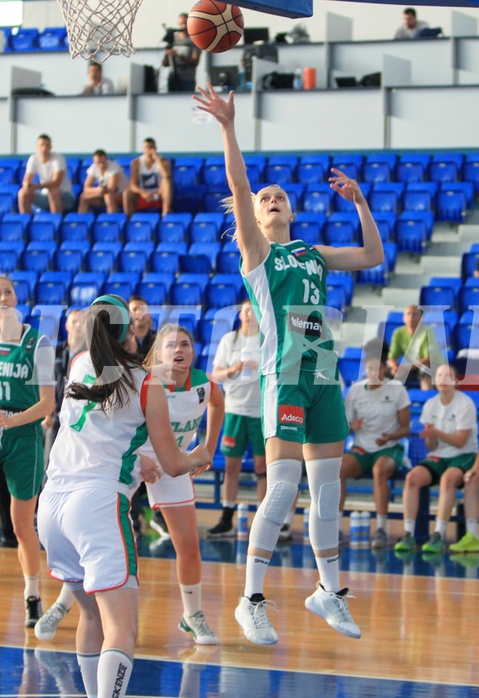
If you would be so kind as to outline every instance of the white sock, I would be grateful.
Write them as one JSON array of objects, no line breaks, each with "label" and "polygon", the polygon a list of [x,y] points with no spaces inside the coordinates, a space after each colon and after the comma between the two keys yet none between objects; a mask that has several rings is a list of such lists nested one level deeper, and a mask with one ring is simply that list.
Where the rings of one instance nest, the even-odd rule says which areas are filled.
[{"label": "white sock", "polygon": [[111,648],[101,652],[98,667],[98,698],[108,697],[123,698],[126,694],[127,689],[133,665],[133,659],[120,650]]},{"label": "white sock", "polygon": [[246,578],[245,583],[244,596],[250,597],[254,594],[263,592],[264,579],[269,565],[270,560],[254,555],[247,555],[246,562]]},{"label": "white sock", "polygon": [[478,538],[479,536],[479,524],[478,520],[472,520],[468,519],[466,522],[466,528],[467,532],[472,534],[474,537]]},{"label": "white sock", "polygon": [[224,508],[236,508],[236,502],[228,501],[223,501],[222,506]]},{"label": "white sock", "polygon": [[72,592],[69,587],[64,584],[58,597],[56,603],[60,604],[66,611],[70,610],[74,602],[74,596]]},{"label": "white sock", "polygon": [[440,534],[442,539],[445,539],[446,535],[447,527],[448,522],[443,520],[436,520],[435,531],[439,533]]},{"label": "white sock", "polygon": [[35,575],[37,576],[32,577],[24,575],[25,584],[24,597],[26,599],[31,596],[38,598],[40,597],[39,582],[39,574]]},{"label": "white sock", "polygon": [[320,582],[323,588],[327,591],[332,591],[336,592],[340,590],[339,569],[339,553],[330,557],[323,558],[317,557],[315,558],[320,578]]},{"label": "white sock", "polygon": [[192,616],[200,610],[202,601],[201,596],[201,591],[202,587],[201,582],[195,585],[180,585],[181,594],[184,612],[186,616]]},{"label": "white sock", "polygon": [[413,537],[414,535],[415,521],[414,519],[405,519],[404,522],[404,529],[406,533],[410,533]]},{"label": "white sock", "polygon": [[377,515],[376,518],[376,530],[378,529],[383,529],[386,533],[387,529],[387,523],[388,519],[387,515]]},{"label": "white sock", "polygon": [[77,659],[81,673],[83,682],[88,698],[96,698],[98,691],[98,665],[100,657],[100,653],[94,654],[83,654],[77,653]]}]

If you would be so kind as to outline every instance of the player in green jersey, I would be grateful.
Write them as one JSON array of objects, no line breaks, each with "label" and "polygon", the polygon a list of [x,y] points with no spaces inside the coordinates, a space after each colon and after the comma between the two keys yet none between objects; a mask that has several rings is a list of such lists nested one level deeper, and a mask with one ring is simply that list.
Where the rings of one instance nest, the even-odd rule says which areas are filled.
[{"label": "player in green jersey", "polygon": [[334,628],[350,637],[359,638],[361,634],[349,611],[346,599],[348,590],[340,588],[338,556],[338,516],[340,492],[340,471],[344,442],[348,429],[337,373],[333,342],[322,306],[326,305],[325,278],[327,269],[350,271],[374,267],[383,261],[384,254],[380,236],[366,200],[357,183],[339,170],[333,169],[329,180],[332,190],[355,205],[362,228],[363,246],[356,247],[310,246],[301,241],[291,241],[290,226],[293,216],[287,195],[279,186],[268,185],[252,196],[243,158],[235,134],[233,92],[225,102],[209,84],[196,98],[200,109],[213,115],[222,127],[228,183],[232,192],[232,205],[237,227],[236,236],[242,259],[242,274],[260,324],[261,340],[261,362],[260,367],[267,468],[267,493],[255,516],[251,529],[247,559],[245,592],[234,614],[248,640],[260,644],[275,644],[278,639],[266,613],[266,601],[263,595],[264,578],[284,519],[296,496],[304,458],[312,502],[309,525],[310,537],[320,577],[318,588],[305,602],[307,608],[323,618]]},{"label": "player in green jersey", "polygon": [[33,627],[42,614],[39,587],[40,547],[34,524],[35,509],[44,474],[42,419],[53,411],[55,404],[55,384],[53,372],[54,352],[47,338],[27,324],[23,324],[16,308],[17,300],[13,285],[7,277],[0,275],[0,467],[4,472],[11,497],[11,516],[18,545],[18,555],[25,581],[24,597],[26,613],[25,626]]}]

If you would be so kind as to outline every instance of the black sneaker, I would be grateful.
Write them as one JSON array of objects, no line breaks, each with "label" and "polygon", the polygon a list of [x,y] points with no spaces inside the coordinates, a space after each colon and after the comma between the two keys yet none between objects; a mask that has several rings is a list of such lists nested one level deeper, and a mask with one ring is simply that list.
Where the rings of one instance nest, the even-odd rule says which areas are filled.
[{"label": "black sneaker", "polygon": [[37,622],[43,615],[41,600],[39,597],[29,596],[25,601],[25,626],[33,628]]},{"label": "black sneaker", "polygon": [[206,535],[209,538],[222,538],[235,537],[236,533],[232,522],[228,522],[221,518],[218,523],[212,528],[207,530]]},{"label": "black sneaker", "polygon": [[170,536],[166,522],[160,510],[155,510],[154,515],[150,522],[150,526],[163,538],[170,538]]}]

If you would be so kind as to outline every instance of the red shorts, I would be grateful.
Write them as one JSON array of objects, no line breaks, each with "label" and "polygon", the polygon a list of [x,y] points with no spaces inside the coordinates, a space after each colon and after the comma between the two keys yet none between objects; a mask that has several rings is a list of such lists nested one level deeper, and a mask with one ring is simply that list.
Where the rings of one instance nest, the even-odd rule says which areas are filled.
[{"label": "red shorts", "polygon": [[161,197],[157,199],[153,200],[146,200],[139,194],[136,206],[136,210],[153,209],[157,209],[162,210],[162,202]]}]

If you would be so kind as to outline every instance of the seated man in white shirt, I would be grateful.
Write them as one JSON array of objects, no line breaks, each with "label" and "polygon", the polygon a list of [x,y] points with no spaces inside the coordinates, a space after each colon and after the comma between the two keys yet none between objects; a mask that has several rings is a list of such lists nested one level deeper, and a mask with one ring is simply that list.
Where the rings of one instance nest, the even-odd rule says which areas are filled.
[{"label": "seated man in white shirt", "polygon": [[97,95],[114,94],[114,87],[112,81],[108,78],[103,77],[102,70],[102,65],[93,61],[88,65],[88,80],[84,87],[82,94],[87,95]]},{"label": "seated man in white shirt", "polygon": [[[18,205],[20,213],[32,213],[32,205],[54,213],[62,213],[66,210],[74,209],[75,199],[64,156],[60,154],[52,152],[52,140],[47,134],[41,134],[37,140],[36,148],[37,152],[29,157],[22,186],[18,193]],[[34,181],[36,176],[39,181]]]},{"label": "seated man in white shirt", "polygon": [[105,206],[107,213],[116,213],[121,205],[123,193],[128,186],[128,180],[121,166],[113,160],[108,159],[106,152],[102,149],[97,149],[93,155],[93,162],[87,170],[83,191],[80,196],[78,211],[80,213],[88,212],[91,207],[96,207]]}]

